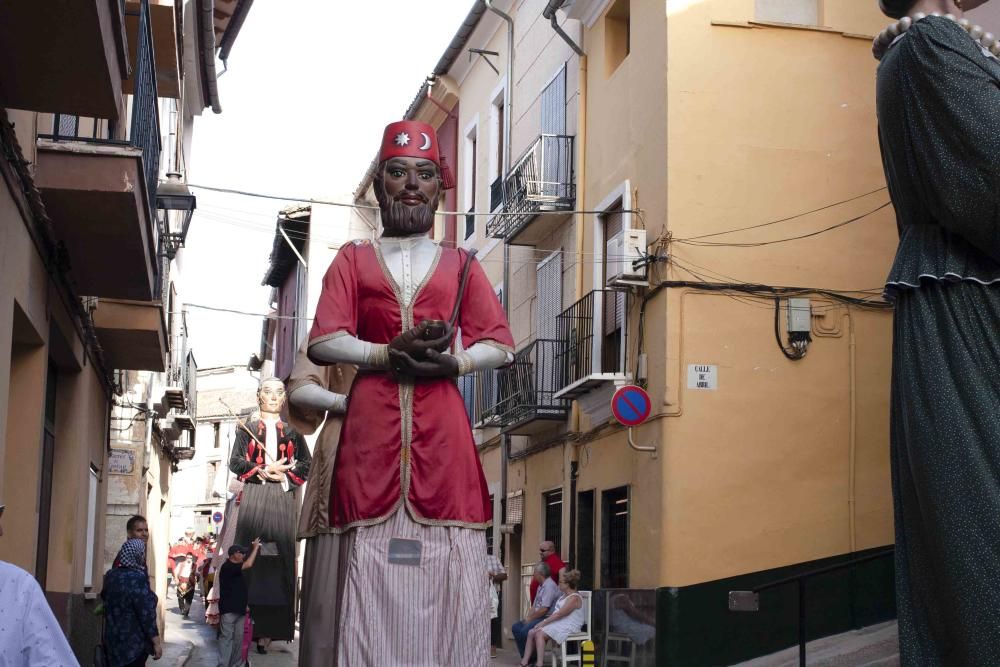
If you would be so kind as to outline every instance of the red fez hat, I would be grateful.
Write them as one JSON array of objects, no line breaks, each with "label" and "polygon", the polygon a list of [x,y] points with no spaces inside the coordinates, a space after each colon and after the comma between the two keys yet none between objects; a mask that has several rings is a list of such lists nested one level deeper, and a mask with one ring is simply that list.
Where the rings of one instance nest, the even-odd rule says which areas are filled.
[{"label": "red fez hat", "polygon": [[425,158],[437,164],[441,172],[443,189],[452,189],[455,185],[454,178],[449,167],[440,155],[436,130],[429,124],[419,121],[403,120],[388,124],[384,131],[379,156],[380,163],[394,157],[402,157]]}]

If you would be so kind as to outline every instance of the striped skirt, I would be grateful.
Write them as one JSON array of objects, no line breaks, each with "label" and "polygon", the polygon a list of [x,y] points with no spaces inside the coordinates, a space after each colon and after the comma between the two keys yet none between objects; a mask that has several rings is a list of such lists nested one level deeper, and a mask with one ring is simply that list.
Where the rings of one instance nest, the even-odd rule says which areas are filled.
[{"label": "striped skirt", "polygon": [[[311,665],[325,665],[336,654],[338,667],[401,666],[424,667],[487,666],[489,662],[489,623],[490,601],[484,530],[430,526],[415,523],[403,508],[382,524],[355,528],[342,535],[311,537],[317,558],[325,549],[329,551],[327,563],[338,570],[307,578],[312,603],[321,597],[340,600],[336,637],[327,625],[326,632],[334,644],[328,652],[307,649]],[[331,609],[324,612],[310,603],[303,612],[315,610],[313,617],[304,617],[304,636],[323,632],[317,626],[329,622]],[[402,562],[390,561],[390,542],[396,538],[419,544],[419,554],[404,552]],[[311,557],[305,573],[315,572],[320,559]]]}]

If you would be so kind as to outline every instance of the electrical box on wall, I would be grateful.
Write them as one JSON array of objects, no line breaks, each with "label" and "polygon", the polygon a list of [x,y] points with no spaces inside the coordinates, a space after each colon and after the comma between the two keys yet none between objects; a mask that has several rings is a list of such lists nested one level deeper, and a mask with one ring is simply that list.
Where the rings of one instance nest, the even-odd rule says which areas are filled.
[{"label": "electrical box on wall", "polygon": [[626,287],[633,286],[648,287],[647,268],[643,263],[637,269],[635,264],[644,258],[647,246],[646,229],[624,229],[607,241],[606,247],[607,287]]},{"label": "electrical box on wall", "polygon": [[788,298],[788,321],[787,328],[789,333],[802,332],[811,332],[811,311],[810,300],[807,298]]}]

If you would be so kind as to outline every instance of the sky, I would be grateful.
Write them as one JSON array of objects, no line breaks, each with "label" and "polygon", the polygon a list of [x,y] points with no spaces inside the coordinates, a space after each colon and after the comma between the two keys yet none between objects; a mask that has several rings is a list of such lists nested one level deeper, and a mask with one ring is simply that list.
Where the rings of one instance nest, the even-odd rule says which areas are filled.
[{"label": "sky", "polygon": [[[475,0],[367,0],[360,2],[317,0],[255,1],[230,55],[228,69],[218,80],[223,114],[215,115],[207,108],[195,122],[187,181],[194,184],[295,197],[348,201],[378,149],[384,124],[400,119],[458,29]],[[245,363],[259,347],[262,317],[215,312],[193,307],[199,305],[266,314],[270,288],[261,286],[272,244],[277,211],[292,203],[213,192],[192,187],[199,203],[181,257],[181,297],[188,306],[189,339],[199,368]]]}]

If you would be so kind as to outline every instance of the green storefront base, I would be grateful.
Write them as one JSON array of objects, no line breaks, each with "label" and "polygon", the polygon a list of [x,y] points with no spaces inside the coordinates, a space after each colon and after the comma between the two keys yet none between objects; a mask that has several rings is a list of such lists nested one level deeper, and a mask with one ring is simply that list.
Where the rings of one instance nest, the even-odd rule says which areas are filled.
[{"label": "green storefront base", "polygon": [[[689,667],[729,665],[782,650],[798,643],[798,617],[797,588],[794,583],[761,593],[759,612],[732,612],[728,610],[728,593],[733,590],[749,590],[766,583],[844,562],[876,552],[881,548],[683,587],[657,589],[656,607],[657,621],[656,653],[658,666]],[[888,556],[808,579],[806,583],[806,630],[808,641],[890,620],[896,617],[893,558]]]}]

